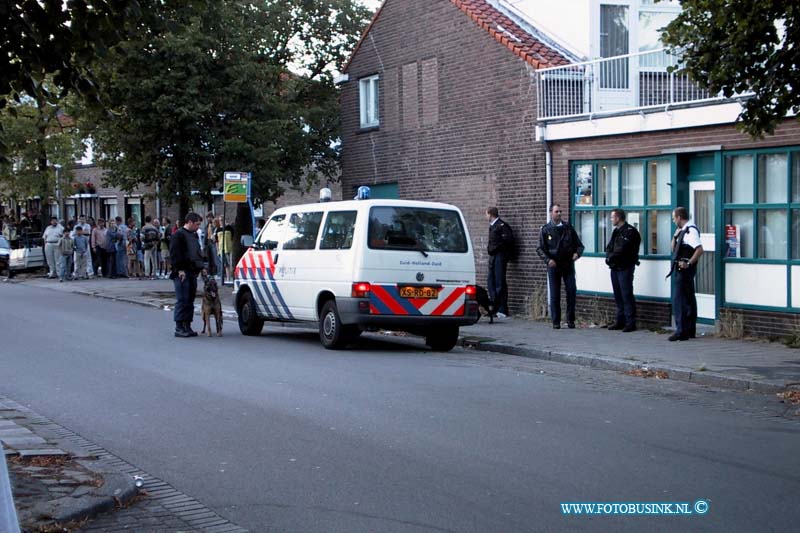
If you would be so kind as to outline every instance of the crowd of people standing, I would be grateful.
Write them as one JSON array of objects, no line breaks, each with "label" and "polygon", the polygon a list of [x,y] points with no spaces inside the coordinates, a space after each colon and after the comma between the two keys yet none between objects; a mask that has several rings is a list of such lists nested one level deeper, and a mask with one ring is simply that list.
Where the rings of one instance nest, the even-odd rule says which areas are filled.
[{"label": "crowd of people standing", "polygon": [[[171,238],[180,227],[167,217],[160,219],[146,216],[141,226],[135,218],[122,219],[118,216],[111,219],[86,217],[82,214],[75,219],[65,221],[52,217],[47,226],[29,235],[40,235],[47,268],[47,278],[63,281],[88,279],[92,277],[152,279],[168,279],[172,270],[169,250]],[[206,222],[198,233],[202,252],[209,265],[208,272],[212,275],[224,275],[230,280],[233,226],[224,225],[222,218],[209,213]],[[19,223],[10,216],[3,216],[0,220],[0,229],[13,248],[35,244],[38,239],[32,238],[31,243],[25,242],[30,225],[25,223],[27,217]]]}]

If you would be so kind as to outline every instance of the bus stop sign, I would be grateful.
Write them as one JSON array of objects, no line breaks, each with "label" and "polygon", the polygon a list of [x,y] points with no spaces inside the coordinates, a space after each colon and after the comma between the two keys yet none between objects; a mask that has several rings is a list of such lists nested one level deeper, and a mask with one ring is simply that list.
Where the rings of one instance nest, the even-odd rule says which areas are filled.
[{"label": "bus stop sign", "polygon": [[246,203],[249,201],[250,181],[250,173],[238,172],[225,172],[223,189],[224,193],[224,201],[231,203]]}]

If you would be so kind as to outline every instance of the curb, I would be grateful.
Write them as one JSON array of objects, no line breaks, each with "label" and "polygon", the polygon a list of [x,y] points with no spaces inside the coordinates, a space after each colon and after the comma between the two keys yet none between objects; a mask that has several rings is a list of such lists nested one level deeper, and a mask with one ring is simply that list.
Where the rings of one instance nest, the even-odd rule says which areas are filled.
[{"label": "curb", "polygon": [[82,465],[104,478],[104,484],[97,491],[78,498],[62,498],[48,502],[42,506],[40,510],[51,509],[47,513],[55,523],[66,523],[88,519],[111,510],[118,506],[123,507],[135,498],[139,491],[130,477],[115,471],[111,472],[110,467],[96,468],[103,465],[91,465],[89,461],[81,461]]},{"label": "curb", "polygon": [[766,383],[728,376],[714,372],[694,371],[685,368],[666,365],[640,363],[608,356],[545,350],[528,346],[519,346],[502,342],[474,340],[467,336],[462,336],[459,340],[459,345],[480,351],[501,353],[511,355],[590,367],[605,370],[624,372],[640,370],[662,371],[668,373],[668,379],[721,388],[743,391],[751,391],[764,394],[772,394],[785,391],[787,387],[770,383]]}]

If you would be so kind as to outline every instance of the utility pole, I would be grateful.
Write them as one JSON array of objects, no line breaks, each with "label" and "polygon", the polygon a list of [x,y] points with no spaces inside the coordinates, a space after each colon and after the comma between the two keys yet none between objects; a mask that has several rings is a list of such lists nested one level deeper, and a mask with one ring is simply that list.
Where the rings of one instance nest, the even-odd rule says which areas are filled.
[{"label": "utility pole", "polygon": [[57,205],[57,216],[59,220],[61,219],[63,210],[61,191],[60,184],[60,170],[63,166],[59,164],[54,162],[53,167],[55,168],[56,178],[55,188]]}]

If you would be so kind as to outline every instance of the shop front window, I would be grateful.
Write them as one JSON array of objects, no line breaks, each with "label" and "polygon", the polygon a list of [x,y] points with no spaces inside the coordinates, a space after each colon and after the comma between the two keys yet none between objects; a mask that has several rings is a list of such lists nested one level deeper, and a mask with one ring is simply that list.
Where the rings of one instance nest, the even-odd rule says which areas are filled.
[{"label": "shop front window", "polygon": [[[671,203],[672,159],[638,159],[636,160],[606,161],[591,163],[580,163],[573,166],[573,182],[575,189],[573,212],[573,224],[586,248],[585,253],[602,254],[613,232],[610,217],[612,208],[621,207],[626,211],[627,222],[638,229],[642,238],[640,256],[669,256],[672,232]],[[593,173],[597,174],[597,185],[593,198],[592,181]]]}]

